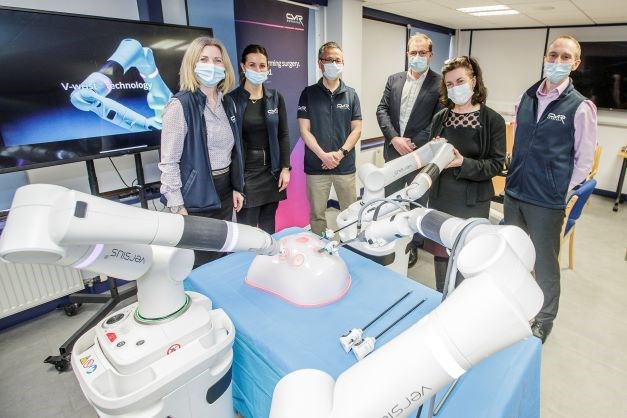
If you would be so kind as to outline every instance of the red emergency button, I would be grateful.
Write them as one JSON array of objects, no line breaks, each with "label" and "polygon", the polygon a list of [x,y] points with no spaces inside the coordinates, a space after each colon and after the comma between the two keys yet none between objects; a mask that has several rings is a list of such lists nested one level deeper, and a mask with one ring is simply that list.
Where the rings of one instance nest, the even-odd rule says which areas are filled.
[{"label": "red emergency button", "polygon": [[110,342],[114,342],[116,340],[117,336],[116,334],[112,332],[107,332],[106,335]]}]

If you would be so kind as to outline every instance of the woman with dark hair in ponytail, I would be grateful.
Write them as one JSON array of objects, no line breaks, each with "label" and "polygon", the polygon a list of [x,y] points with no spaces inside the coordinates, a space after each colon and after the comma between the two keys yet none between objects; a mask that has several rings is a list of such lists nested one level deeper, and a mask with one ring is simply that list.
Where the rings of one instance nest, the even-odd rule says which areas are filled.
[{"label": "woman with dark hair in ponytail", "polygon": [[267,50],[262,46],[251,44],[243,50],[240,63],[242,83],[228,95],[235,101],[237,109],[237,121],[240,127],[244,154],[245,199],[243,208],[238,214],[238,222],[258,227],[269,233],[275,233],[275,216],[279,201],[286,199],[286,189],[290,181],[290,143],[286,110],[283,97],[275,90],[263,86],[269,74]]},{"label": "woman with dark hair in ponytail", "polygon": [[[440,102],[446,107],[434,116],[431,129],[431,138],[445,138],[454,148],[454,159],[442,172],[430,191],[429,207],[436,209],[461,218],[479,217],[488,219],[491,199],[495,195],[491,179],[502,170],[505,157],[505,123],[503,117],[486,105],[487,92],[479,65],[473,58],[462,56],[445,62],[442,72],[442,79],[440,87]],[[436,286],[439,291],[443,291],[448,261],[448,256],[441,247],[434,251]]]}]

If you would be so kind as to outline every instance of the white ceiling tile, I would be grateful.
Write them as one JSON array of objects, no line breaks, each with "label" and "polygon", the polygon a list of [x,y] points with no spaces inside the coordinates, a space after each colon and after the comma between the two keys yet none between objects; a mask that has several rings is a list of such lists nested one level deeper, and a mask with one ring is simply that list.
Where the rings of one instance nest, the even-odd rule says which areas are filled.
[{"label": "white ceiling tile", "polygon": [[492,23],[500,27],[518,27],[541,26],[542,23],[523,14],[518,15],[491,16],[482,17],[487,21]]},{"label": "white ceiling tile", "polygon": [[489,6],[500,4],[504,4],[503,2],[496,0],[436,0],[432,0],[432,3],[434,3],[454,10],[460,8],[470,7]]},{"label": "white ceiling tile", "polygon": [[[364,6],[391,13],[427,22],[457,29],[478,28],[579,25],[627,22],[627,0],[471,0],[374,0],[363,2]],[[504,4],[520,12],[520,15],[481,17],[477,17],[460,12],[454,9],[465,7],[492,5]]]},{"label": "white ceiling tile", "polygon": [[[504,0],[503,4],[505,4],[511,7],[512,8],[516,8],[521,6],[522,5],[530,4],[539,3],[538,0]],[[545,4],[549,4],[562,2],[565,0],[547,0],[541,3]]]},{"label": "white ceiling tile", "polygon": [[536,0],[531,3],[517,4],[516,9],[525,14],[576,14],[583,15],[580,9],[574,5],[571,1],[565,0],[546,2]]},{"label": "white ceiling tile", "polygon": [[576,26],[585,25],[591,25],[597,23],[588,19],[584,20],[575,17],[559,16],[551,16],[553,17],[538,18],[537,20],[541,21],[545,26],[561,26],[572,25]]},{"label": "white ceiling tile", "polygon": [[441,16],[439,17],[446,18],[447,15],[451,14],[468,15],[461,12],[451,10],[447,8],[434,3],[430,3],[426,2],[422,3],[414,2],[409,3],[402,3],[390,5],[392,9],[405,12],[409,12],[413,13],[418,12],[427,12],[436,13]]},{"label": "white ceiling tile", "polygon": [[375,0],[373,1],[367,1],[363,2],[365,7],[377,8],[378,10],[378,6],[384,5],[389,5],[401,3],[416,3],[420,1],[421,0],[415,1],[417,0]]},{"label": "white ceiling tile", "polygon": [[626,5],[624,0],[571,0],[573,4],[574,4],[585,12],[587,12],[596,9],[602,9],[624,15]]},{"label": "white ceiling tile", "polygon": [[609,17],[595,18],[595,22],[598,24],[610,24],[623,23],[627,22],[627,18],[623,16],[619,16],[621,17]]}]

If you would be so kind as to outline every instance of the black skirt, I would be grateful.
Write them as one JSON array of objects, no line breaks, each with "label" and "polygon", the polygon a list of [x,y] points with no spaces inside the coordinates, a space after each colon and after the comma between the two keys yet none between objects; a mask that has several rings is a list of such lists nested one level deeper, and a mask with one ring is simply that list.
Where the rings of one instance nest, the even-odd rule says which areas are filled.
[{"label": "black skirt", "polygon": [[245,170],[244,174],[245,178],[245,198],[244,207],[249,208],[256,207],[286,199],[286,191],[279,192],[278,187],[278,178],[271,172],[271,167],[269,150],[265,149],[248,149],[246,153]]}]

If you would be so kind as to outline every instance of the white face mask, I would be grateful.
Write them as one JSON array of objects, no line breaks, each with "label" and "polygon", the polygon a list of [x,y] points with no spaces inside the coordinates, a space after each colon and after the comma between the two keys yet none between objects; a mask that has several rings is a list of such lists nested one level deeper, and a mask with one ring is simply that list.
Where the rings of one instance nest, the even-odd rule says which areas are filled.
[{"label": "white face mask", "polygon": [[334,80],[338,79],[341,75],[343,70],[343,64],[331,63],[324,63],[323,66],[324,69],[323,72],[324,77],[330,80]]},{"label": "white face mask", "polygon": [[451,101],[457,105],[463,105],[469,102],[474,92],[471,88],[469,82],[461,85],[450,88],[447,89],[448,97]]}]

